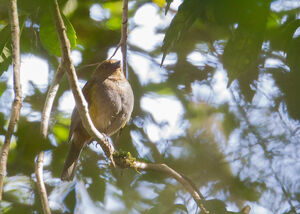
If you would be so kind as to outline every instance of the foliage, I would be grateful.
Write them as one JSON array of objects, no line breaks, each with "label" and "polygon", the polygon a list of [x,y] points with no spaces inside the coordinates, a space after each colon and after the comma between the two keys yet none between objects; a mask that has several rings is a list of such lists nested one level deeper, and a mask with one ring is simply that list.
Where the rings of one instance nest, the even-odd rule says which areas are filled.
[{"label": "foliage", "polygon": [[[61,56],[59,42],[56,33],[54,24],[50,15],[46,13],[44,13],[40,21],[40,31],[39,33],[41,41],[46,50],[51,54],[53,54],[57,56]],[[66,31],[69,41],[70,41],[71,49],[75,47],[76,47],[76,34],[74,29],[72,25],[69,21],[64,15],[63,18],[66,27]]]}]

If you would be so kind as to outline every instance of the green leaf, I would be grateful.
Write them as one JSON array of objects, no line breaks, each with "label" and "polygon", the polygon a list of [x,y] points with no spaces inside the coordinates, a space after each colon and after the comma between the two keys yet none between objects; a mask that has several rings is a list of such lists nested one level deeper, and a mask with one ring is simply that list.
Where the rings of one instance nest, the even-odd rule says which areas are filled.
[{"label": "green leaf", "polygon": [[76,0],[67,0],[65,5],[64,6],[62,10],[63,14],[64,14],[68,16],[70,14],[74,13],[74,12],[78,7],[78,1]]},{"label": "green leaf", "polygon": [[121,17],[111,17],[106,23],[108,28],[111,30],[115,30],[120,29],[122,21]]},{"label": "green leaf", "polygon": [[99,201],[103,202],[104,200],[105,193],[106,189],[106,183],[104,179],[100,177],[95,178],[97,179],[93,179],[93,181],[88,189],[88,191],[90,195],[94,201]]},{"label": "green leaf", "polygon": [[188,31],[189,27],[190,28],[197,18],[197,17],[201,11],[201,8],[202,4],[199,4],[199,1],[193,1],[189,0],[191,1],[184,1],[180,6],[176,15],[173,19],[169,27],[166,32],[165,37],[163,41],[162,52],[163,50],[163,57],[161,62],[161,66],[162,65],[166,56],[172,47],[183,37],[184,33]]},{"label": "green leaf", "polygon": [[109,9],[112,15],[117,16],[122,14],[122,12],[123,2],[121,1],[113,1],[115,2],[110,1],[109,2],[103,3],[103,8]]},{"label": "green leaf", "polygon": [[5,82],[0,82],[0,97],[1,97],[3,93],[7,88],[7,86]]},{"label": "green leaf", "polygon": [[267,23],[267,27],[268,29],[275,28],[279,27],[280,26],[280,22],[281,18],[280,20],[281,17],[277,14],[273,12],[271,12],[268,18]]},{"label": "green leaf", "polygon": [[[54,24],[52,20],[50,15],[45,13],[42,17],[40,21],[40,38],[43,45],[46,50],[50,53],[57,56],[61,56],[59,40],[58,39]],[[77,47],[76,46],[76,42],[77,36],[76,38],[76,33],[72,25],[67,18],[63,15],[62,16],[66,29],[67,36],[70,42],[71,48]]]},{"label": "green leaf", "polygon": [[280,33],[280,37],[279,38],[281,42],[282,46],[281,46],[284,50],[285,48],[287,52],[290,50],[287,50],[291,47],[290,42],[291,44],[293,40],[293,36],[298,28],[300,27],[300,19],[295,19],[297,20],[290,21],[285,25]]},{"label": "green leaf", "polygon": [[62,141],[67,141],[69,134],[69,130],[70,122],[71,122],[69,117],[66,117],[62,114],[58,114],[56,118],[55,126],[53,128],[53,132],[57,139],[59,141],[64,142]]},{"label": "green leaf", "polygon": [[259,54],[260,54],[262,44],[264,35],[263,31],[256,31],[246,25],[241,24],[238,28],[234,34],[229,40],[224,50],[223,59],[223,63],[224,67],[227,71],[228,79],[227,87],[229,87],[234,80],[237,79],[239,83],[242,92],[246,100],[250,102],[253,98],[255,92],[250,86],[253,80],[257,79],[258,75]]},{"label": "green leaf", "polygon": [[8,25],[7,26],[3,28],[0,32],[0,76],[1,76],[3,72],[7,70],[9,65],[11,64],[11,50],[6,47],[10,40],[10,29]]},{"label": "green leaf", "polygon": [[12,61],[11,52],[11,50],[6,47],[5,46],[0,55],[0,76],[1,76],[3,72],[7,70]]},{"label": "green leaf", "polygon": [[62,141],[66,141],[68,139],[69,131],[66,127],[59,125],[55,125],[53,129],[53,132],[58,140]]},{"label": "green leaf", "polygon": [[0,32],[0,48],[1,54],[3,50],[7,43],[10,39],[10,32],[9,25],[5,26]]},{"label": "green leaf", "polygon": [[6,130],[4,128],[6,124],[5,115],[2,113],[0,113],[0,133],[6,133]]},{"label": "green leaf", "polygon": [[[11,26],[7,25],[0,31],[0,76],[1,76],[3,72],[7,70],[9,66],[12,62],[11,45],[11,34],[10,27]],[[20,36],[22,33],[23,27],[25,22],[27,18],[28,17],[23,15],[19,17],[20,29]]]},{"label": "green leaf", "polygon": [[241,20],[233,34],[230,38],[224,50],[223,59],[223,66],[227,69],[228,77],[228,87],[232,82],[233,80],[238,79],[244,78],[244,86],[249,84],[257,75],[258,68],[257,70],[259,56],[264,37],[265,30],[266,30],[268,14],[269,14],[269,2],[266,2],[262,5],[255,5],[251,8],[250,6],[249,10],[252,14],[256,14],[255,19]]}]

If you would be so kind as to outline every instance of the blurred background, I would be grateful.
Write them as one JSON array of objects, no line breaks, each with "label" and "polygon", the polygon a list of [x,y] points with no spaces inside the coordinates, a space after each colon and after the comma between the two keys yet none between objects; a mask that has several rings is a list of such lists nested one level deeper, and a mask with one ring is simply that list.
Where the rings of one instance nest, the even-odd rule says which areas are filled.
[{"label": "blurred background", "polygon": [[[213,207],[213,213],[225,213],[225,210],[237,212],[245,205],[251,205],[251,213],[300,213],[300,98],[300,2],[296,0],[152,0],[133,0],[129,2],[128,50],[128,78],[135,94],[135,105],[131,121],[121,133],[118,146],[122,151],[130,151],[133,156],[149,162],[165,163],[189,177],[208,200],[207,207]],[[47,1],[27,0],[18,2],[21,28],[21,75],[23,94],[21,117],[12,141],[8,160],[3,199],[0,209],[2,213],[42,213],[35,183],[34,167],[38,151],[45,150],[44,177],[53,213],[200,213],[190,195],[175,180],[154,172],[138,173],[134,170],[111,169],[100,148],[93,143],[83,151],[74,182],[61,182],[59,178],[68,147],[67,141],[72,110],[75,104],[65,75],[61,82],[52,112],[48,139],[44,141],[39,131],[42,111],[47,91],[59,62],[59,46]],[[89,78],[95,67],[87,66],[109,58],[119,42],[122,17],[122,1],[88,0],[61,0],[60,5],[63,13],[72,47],[72,57],[82,87]],[[0,143],[3,143],[13,99],[10,34],[8,23],[8,1],[0,0]],[[122,59],[119,50],[114,58]]]}]

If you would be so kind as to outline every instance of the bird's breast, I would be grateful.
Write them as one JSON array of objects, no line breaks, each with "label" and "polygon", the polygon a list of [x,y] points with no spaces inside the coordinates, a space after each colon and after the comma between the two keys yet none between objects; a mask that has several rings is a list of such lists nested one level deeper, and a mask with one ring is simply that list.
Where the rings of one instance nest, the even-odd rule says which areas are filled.
[{"label": "bird's breast", "polygon": [[99,131],[104,133],[108,135],[112,135],[116,132],[128,122],[133,108],[133,95],[131,87],[127,81],[117,81],[105,80],[104,82],[95,84],[94,86],[92,95],[89,104],[89,111],[93,122],[96,127]]}]

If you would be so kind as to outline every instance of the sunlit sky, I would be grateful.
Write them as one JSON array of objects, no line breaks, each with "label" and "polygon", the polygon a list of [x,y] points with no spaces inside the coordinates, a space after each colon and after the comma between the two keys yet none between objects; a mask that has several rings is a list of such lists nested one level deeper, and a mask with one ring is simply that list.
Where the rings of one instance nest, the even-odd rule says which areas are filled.
[{"label": "sunlit sky", "polygon": [[[165,122],[168,124],[163,128],[159,127],[150,122],[145,122],[145,131],[153,142],[157,142],[162,139],[166,140],[184,134],[184,130],[180,121],[184,114],[184,109],[181,103],[177,100],[175,96],[157,96],[154,94],[146,94],[141,100],[140,106],[146,111],[150,112],[158,123]],[[170,12],[167,16],[157,14],[159,8],[154,4],[149,3],[140,8],[134,16],[132,21],[139,26],[129,32],[128,42],[149,51],[162,44],[164,35],[156,33],[157,26],[168,26],[173,16]],[[44,60],[32,55],[22,55],[21,66],[21,80],[23,91],[23,97],[33,94],[33,88],[31,83],[44,93],[51,79],[48,65]],[[219,104],[232,100],[231,96],[227,87],[227,77],[221,65],[217,64],[217,71],[213,77],[213,88],[195,83],[192,87],[193,100],[198,101],[202,100],[214,104]],[[165,70],[154,64],[148,59],[142,56],[128,51],[128,60],[143,85],[152,82],[156,83],[164,81],[163,75]],[[201,53],[200,48],[196,48],[196,50],[188,55],[188,61],[199,67],[204,66],[206,62],[217,61],[213,56],[208,56]],[[67,91],[61,96],[58,109],[70,115],[75,104],[71,91]],[[109,17],[109,11],[102,8],[99,4],[94,4],[90,10],[90,15],[92,19],[99,21],[105,18]],[[271,93],[278,93],[273,81],[265,75],[261,80],[258,86],[263,90]],[[284,8],[299,6],[300,2],[284,0],[278,0],[272,4],[272,10],[281,10]],[[10,105],[4,102],[8,97],[11,102],[13,96],[12,91],[6,91],[0,100],[0,108],[6,115],[10,109]],[[12,72],[11,66],[8,72],[3,74],[0,81],[8,81],[8,85],[12,90]],[[249,203],[252,207],[253,213],[262,213],[271,214],[271,212],[260,206]],[[72,58],[75,66],[81,63],[81,53],[78,51],[72,51]],[[277,59],[268,59],[265,64],[265,67],[269,67],[281,65],[285,65]],[[32,114],[33,120],[40,120],[40,116],[31,112],[30,107],[26,107],[22,108],[22,115]],[[176,55],[172,53],[168,55],[164,64],[167,65],[175,63],[177,59]],[[115,202],[111,198],[106,202],[109,210],[116,209]],[[260,97],[258,105],[262,106],[269,106],[268,100]],[[176,0],[171,5],[172,9],[176,10],[180,4],[181,0]],[[111,56],[116,47],[112,47],[107,54],[107,58]],[[114,58],[122,60],[120,49],[114,57]],[[85,191],[81,183],[77,188],[81,191]],[[230,143],[234,146],[234,133]],[[80,81],[80,85],[84,86],[84,81]],[[158,63],[161,59],[153,59]]]}]

